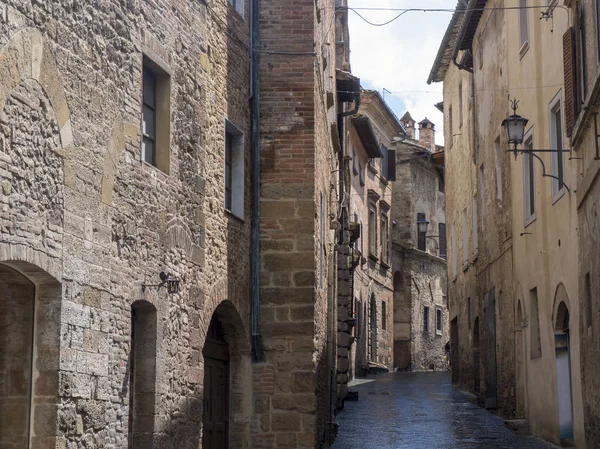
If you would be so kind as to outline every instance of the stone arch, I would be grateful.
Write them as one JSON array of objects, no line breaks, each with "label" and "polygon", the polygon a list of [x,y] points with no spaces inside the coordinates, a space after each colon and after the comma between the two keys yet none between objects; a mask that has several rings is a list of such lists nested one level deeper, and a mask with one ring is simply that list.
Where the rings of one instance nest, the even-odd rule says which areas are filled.
[{"label": "stone arch", "polygon": [[[233,302],[229,300],[222,300],[211,313],[207,310],[208,325],[203,332],[203,364],[204,370],[203,393],[203,400],[206,405],[214,396],[215,384],[210,381],[214,358],[207,350],[212,343],[209,333],[217,324],[224,344],[227,348],[226,370],[228,371],[228,391],[229,403],[225,405],[229,417],[228,422],[228,447],[232,449],[244,449],[249,447],[250,433],[250,418],[252,414],[252,380],[248,373],[252,372],[251,361],[251,350],[243,320]],[[203,425],[209,418],[209,406],[203,411],[208,414],[203,417]],[[208,434],[203,430],[203,435]]]},{"label": "stone arch", "polygon": [[73,142],[73,138],[68,103],[59,72],[52,52],[41,32],[34,28],[25,28],[14,34],[0,51],[0,110],[4,109],[7,98],[14,89],[25,80],[32,79],[38,82],[42,87],[54,111],[60,131],[61,144],[63,148],[71,146]]},{"label": "stone arch", "polygon": [[[0,301],[0,380],[5,387],[0,394],[0,416],[10,416],[10,425],[0,427],[0,446],[15,444],[20,447],[55,447],[58,437],[59,383],[61,311],[62,286],[55,278],[40,267],[21,260],[0,259],[0,290],[2,294]],[[65,383],[64,389],[70,386]]]},{"label": "stone arch", "polygon": [[569,297],[566,288],[562,282],[557,287],[555,295],[553,310],[553,325],[556,333],[568,333],[569,327],[569,314],[570,306]]}]

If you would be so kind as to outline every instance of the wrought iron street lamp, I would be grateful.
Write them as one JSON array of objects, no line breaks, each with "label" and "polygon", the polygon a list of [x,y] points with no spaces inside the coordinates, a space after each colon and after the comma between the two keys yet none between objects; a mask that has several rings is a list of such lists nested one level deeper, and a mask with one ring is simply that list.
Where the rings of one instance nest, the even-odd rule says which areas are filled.
[{"label": "wrought iron street lamp", "polygon": [[422,219],[417,221],[418,228],[418,232],[422,234],[427,234],[429,222],[425,219]]},{"label": "wrought iron street lamp", "polygon": [[529,120],[520,116],[516,113],[519,102],[515,99],[511,100],[511,107],[513,110],[513,114],[502,122],[502,125],[506,130],[508,142],[514,146],[515,158],[517,154],[517,146],[524,142],[525,128]]}]

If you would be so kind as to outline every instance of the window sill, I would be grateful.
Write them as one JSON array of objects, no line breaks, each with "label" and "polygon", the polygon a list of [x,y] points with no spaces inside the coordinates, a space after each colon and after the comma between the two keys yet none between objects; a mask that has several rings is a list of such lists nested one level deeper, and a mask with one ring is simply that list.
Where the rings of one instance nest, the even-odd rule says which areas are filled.
[{"label": "window sill", "polygon": [[353,166],[352,171],[355,176],[359,174],[358,170],[354,167]]},{"label": "window sill", "polygon": [[529,42],[529,41],[524,42],[519,50],[519,58],[522,59],[527,53],[530,47]]},{"label": "window sill", "polygon": [[566,190],[563,186],[563,188],[557,192],[552,194],[552,205],[556,204],[565,194]]},{"label": "window sill", "polygon": [[241,217],[230,210],[225,208],[224,210],[225,214],[226,215],[230,218],[234,219],[234,220],[240,222],[238,223],[244,224],[245,222],[245,221],[243,217]]},{"label": "window sill", "polygon": [[140,160],[141,164],[142,170],[152,173],[159,177],[162,180],[166,180],[169,178],[169,174],[162,170],[158,167],[149,163],[144,160]]},{"label": "window sill", "polygon": [[525,218],[524,224],[524,228],[526,228],[536,221],[536,215],[534,214],[530,216]]},{"label": "window sill", "polygon": [[376,262],[380,260],[379,259],[377,255],[373,254],[369,254],[369,259]]},{"label": "window sill", "polygon": [[381,267],[385,269],[389,269],[390,267],[389,262],[383,261],[383,257],[380,263]]},{"label": "window sill", "polygon": [[373,174],[377,174],[379,173],[377,169],[373,166],[369,164],[370,165],[367,165],[369,172],[370,170]]},{"label": "window sill", "polygon": [[437,331],[436,332],[436,337],[441,337],[443,336],[443,332]]}]

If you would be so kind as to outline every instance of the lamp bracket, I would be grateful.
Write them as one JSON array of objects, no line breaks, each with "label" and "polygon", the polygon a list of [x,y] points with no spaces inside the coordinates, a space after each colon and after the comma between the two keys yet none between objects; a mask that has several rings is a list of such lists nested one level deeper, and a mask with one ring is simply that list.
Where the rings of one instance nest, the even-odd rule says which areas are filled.
[{"label": "lamp bracket", "polygon": [[566,150],[550,149],[539,149],[535,150],[533,149],[529,150],[517,149],[515,144],[515,148],[512,150],[506,150],[506,152],[512,152],[515,156],[515,160],[519,153],[522,154],[529,154],[534,157],[539,161],[542,166],[542,177],[546,177],[554,179],[560,182],[562,185],[570,194],[571,192],[570,188],[566,184],[566,183],[555,176],[547,173],[544,162],[536,153],[560,153],[558,154],[567,153],[571,153],[571,149]]},{"label": "lamp bracket", "polygon": [[149,288],[155,288],[158,290],[166,286],[167,292],[170,294],[175,294],[179,293],[180,289],[180,279],[178,278],[170,277],[172,275],[162,272],[158,275],[161,281],[159,284],[145,284],[147,283],[142,284],[142,292],[144,292]]}]

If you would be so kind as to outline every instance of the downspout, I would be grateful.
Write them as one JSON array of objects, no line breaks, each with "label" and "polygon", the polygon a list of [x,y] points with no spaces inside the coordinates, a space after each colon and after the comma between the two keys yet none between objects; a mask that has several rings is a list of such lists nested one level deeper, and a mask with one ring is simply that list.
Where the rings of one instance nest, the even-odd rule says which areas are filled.
[{"label": "downspout", "polygon": [[260,150],[260,55],[259,51],[260,45],[260,13],[259,0],[251,0],[250,36],[251,108],[251,156],[252,180],[251,243],[250,266],[251,274],[251,312],[251,331],[252,359],[256,362],[264,360],[262,340],[260,329],[260,175],[261,171]]}]

